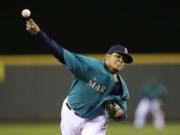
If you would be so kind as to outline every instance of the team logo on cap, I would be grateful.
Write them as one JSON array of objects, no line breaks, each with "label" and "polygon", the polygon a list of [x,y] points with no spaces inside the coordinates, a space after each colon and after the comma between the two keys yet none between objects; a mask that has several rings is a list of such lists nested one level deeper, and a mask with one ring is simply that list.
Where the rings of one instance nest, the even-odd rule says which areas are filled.
[{"label": "team logo on cap", "polygon": [[127,48],[125,48],[125,52],[127,55],[128,51]]}]

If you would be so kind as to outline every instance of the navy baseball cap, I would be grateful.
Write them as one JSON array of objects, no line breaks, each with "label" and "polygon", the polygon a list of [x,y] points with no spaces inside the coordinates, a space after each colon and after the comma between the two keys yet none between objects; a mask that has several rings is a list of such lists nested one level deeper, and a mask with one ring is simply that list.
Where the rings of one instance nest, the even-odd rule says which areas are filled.
[{"label": "navy baseball cap", "polygon": [[108,54],[117,53],[118,53],[124,56],[124,62],[127,63],[132,63],[133,62],[133,58],[132,57],[128,52],[127,48],[121,45],[117,44],[118,45],[115,45],[109,48],[108,53]]}]

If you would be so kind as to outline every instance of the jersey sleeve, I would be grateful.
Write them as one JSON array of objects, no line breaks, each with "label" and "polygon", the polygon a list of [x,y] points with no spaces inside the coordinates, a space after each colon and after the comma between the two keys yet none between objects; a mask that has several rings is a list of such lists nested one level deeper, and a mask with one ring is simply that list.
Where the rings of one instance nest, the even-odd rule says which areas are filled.
[{"label": "jersey sleeve", "polygon": [[86,72],[88,68],[87,63],[87,58],[84,56],[73,53],[65,49],[60,45],[55,42],[55,41],[48,37],[46,33],[45,33],[41,30],[38,34],[38,36],[42,38],[51,52],[60,62],[66,66],[66,68],[70,70],[73,74],[78,76],[82,75]]},{"label": "jersey sleeve", "polygon": [[38,34],[39,37],[43,39],[43,40],[47,46],[48,48],[51,52],[61,63],[65,64],[64,57],[64,51],[63,47],[55,42],[55,41],[48,37],[46,33],[45,33],[41,30]]},{"label": "jersey sleeve", "polygon": [[113,119],[119,121],[127,119],[127,102],[129,98],[129,94],[126,84],[122,78],[123,77],[120,77],[122,85],[123,91],[122,95],[111,95],[107,96],[104,100],[115,100],[118,104],[122,110],[123,111],[123,115],[121,117]]},{"label": "jersey sleeve", "polygon": [[129,98],[129,92],[125,82],[121,76],[120,78],[122,83],[123,91],[123,92],[121,100],[118,100],[118,102],[120,106],[123,111],[123,115],[122,116],[119,120],[123,120],[127,119],[127,102]]},{"label": "jersey sleeve", "polygon": [[120,121],[128,119],[127,118],[127,103],[125,102],[118,103],[120,102],[117,103],[119,104],[121,109],[122,109],[123,113],[124,114],[120,117],[114,118],[116,117],[112,118],[116,121]]},{"label": "jersey sleeve", "polygon": [[83,75],[87,72],[88,68],[88,64],[87,60],[88,61],[87,57],[77,54],[71,52],[65,49],[64,50],[64,60],[66,64],[65,65],[67,69],[71,71],[74,75],[79,76],[79,77]]},{"label": "jersey sleeve", "polygon": [[124,114],[125,113],[127,112],[127,99],[122,99],[124,98],[119,95],[109,95],[111,96],[107,96],[104,100],[104,101],[111,100],[115,100],[118,104],[122,110]]}]

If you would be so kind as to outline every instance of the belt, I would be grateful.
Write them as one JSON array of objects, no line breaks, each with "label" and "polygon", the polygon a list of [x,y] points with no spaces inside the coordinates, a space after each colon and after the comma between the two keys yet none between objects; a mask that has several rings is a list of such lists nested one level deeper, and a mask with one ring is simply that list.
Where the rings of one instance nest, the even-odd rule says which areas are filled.
[{"label": "belt", "polygon": [[78,116],[79,116],[70,106],[67,102],[66,104],[67,108],[72,111]]}]

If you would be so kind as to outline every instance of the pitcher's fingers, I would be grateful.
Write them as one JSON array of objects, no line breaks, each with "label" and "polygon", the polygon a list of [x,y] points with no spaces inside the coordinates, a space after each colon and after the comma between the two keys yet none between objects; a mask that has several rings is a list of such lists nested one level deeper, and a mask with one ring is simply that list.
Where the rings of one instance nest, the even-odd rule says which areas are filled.
[{"label": "pitcher's fingers", "polygon": [[29,31],[30,31],[31,28],[30,27],[26,27],[26,30]]},{"label": "pitcher's fingers", "polygon": [[31,28],[31,24],[26,24],[26,27]]},{"label": "pitcher's fingers", "polygon": [[32,25],[30,21],[26,21],[26,25]]},{"label": "pitcher's fingers", "polygon": [[33,19],[29,19],[29,22],[34,25],[35,25],[35,23]]}]

